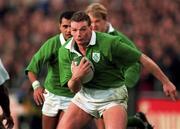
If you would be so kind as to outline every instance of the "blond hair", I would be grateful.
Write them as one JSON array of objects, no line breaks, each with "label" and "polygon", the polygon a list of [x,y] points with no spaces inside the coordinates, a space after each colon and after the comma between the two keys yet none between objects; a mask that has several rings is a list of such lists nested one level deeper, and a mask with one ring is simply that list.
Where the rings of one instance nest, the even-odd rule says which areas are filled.
[{"label": "blond hair", "polygon": [[105,20],[107,20],[107,10],[104,5],[103,5],[99,3],[93,3],[91,4],[86,8],[85,12],[88,14],[90,14],[94,17],[99,18],[99,17]]}]

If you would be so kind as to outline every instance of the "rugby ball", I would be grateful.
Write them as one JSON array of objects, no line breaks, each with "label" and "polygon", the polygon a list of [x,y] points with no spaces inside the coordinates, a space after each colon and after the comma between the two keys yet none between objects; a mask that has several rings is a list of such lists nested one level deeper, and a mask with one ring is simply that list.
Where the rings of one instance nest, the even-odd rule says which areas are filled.
[{"label": "rugby ball", "polygon": [[[85,58],[86,60],[90,62],[91,68],[90,72],[89,72],[83,77],[81,81],[82,81],[83,85],[84,84],[88,82],[91,81],[94,75],[94,67],[92,62],[86,57],[83,57],[81,56],[73,60],[75,64],[75,65],[79,65],[79,62],[80,64],[81,59]],[[72,71],[72,64],[71,66],[71,73]]]}]

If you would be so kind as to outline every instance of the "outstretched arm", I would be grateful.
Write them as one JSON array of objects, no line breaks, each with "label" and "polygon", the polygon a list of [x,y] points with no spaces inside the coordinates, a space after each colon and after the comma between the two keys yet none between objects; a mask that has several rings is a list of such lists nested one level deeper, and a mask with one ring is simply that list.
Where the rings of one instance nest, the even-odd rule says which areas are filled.
[{"label": "outstretched arm", "polygon": [[150,72],[163,84],[163,88],[164,92],[166,95],[166,96],[170,96],[173,100],[176,100],[177,94],[176,87],[174,85],[162,71],[158,65],[151,59],[145,55],[143,53],[140,58],[140,61],[143,66]]}]

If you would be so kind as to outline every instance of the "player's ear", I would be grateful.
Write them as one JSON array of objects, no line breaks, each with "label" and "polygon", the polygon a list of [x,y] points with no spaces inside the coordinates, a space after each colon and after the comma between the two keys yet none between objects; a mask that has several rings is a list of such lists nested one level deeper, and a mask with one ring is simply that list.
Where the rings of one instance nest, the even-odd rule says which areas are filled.
[{"label": "player's ear", "polygon": [[61,24],[59,22],[58,27],[58,28],[61,33]]}]

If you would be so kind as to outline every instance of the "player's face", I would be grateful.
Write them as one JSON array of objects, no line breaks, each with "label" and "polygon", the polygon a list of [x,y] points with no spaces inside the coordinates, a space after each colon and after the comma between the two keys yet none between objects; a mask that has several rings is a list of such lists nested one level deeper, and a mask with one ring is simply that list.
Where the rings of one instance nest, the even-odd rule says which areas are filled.
[{"label": "player's face", "polygon": [[70,24],[70,20],[63,18],[62,17],[62,21],[60,25],[59,26],[60,31],[63,35],[65,39],[66,40],[71,37],[71,29],[69,28],[71,28]]},{"label": "player's face", "polygon": [[73,21],[71,23],[71,34],[73,37],[75,41],[78,45],[86,46],[89,42],[90,41],[92,32],[91,28],[86,21],[77,22]]},{"label": "player's face", "polygon": [[102,32],[106,32],[106,29],[107,21],[101,18],[96,17],[92,16],[90,13],[88,14],[91,20],[91,22],[92,30]]}]

